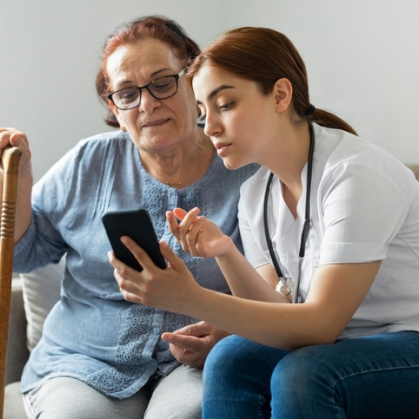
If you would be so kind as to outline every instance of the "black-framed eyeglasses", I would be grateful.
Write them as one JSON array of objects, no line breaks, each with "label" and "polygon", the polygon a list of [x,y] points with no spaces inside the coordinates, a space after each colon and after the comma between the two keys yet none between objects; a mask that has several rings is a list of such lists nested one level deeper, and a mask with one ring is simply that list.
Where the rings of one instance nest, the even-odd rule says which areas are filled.
[{"label": "black-framed eyeglasses", "polygon": [[175,95],[178,90],[178,80],[186,71],[186,67],[177,74],[160,77],[143,86],[137,87],[129,87],[117,90],[111,93],[107,96],[115,105],[119,110],[128,110],[137,107],[141,103],[142,91],[145,88],[155,99],[162,100],[167,99]]}]

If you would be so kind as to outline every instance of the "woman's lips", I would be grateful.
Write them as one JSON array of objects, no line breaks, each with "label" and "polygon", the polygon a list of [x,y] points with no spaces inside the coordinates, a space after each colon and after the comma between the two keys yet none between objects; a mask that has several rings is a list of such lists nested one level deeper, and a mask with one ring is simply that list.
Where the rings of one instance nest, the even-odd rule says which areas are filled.
[{"label": "woman's lips", "polygon": [[219,156],[222,156],[232,144],[230,143],[222,143],[218,142],[214,144],[216,149]]},{"label": "woman's lips", "polygon": [[163,124],[168,121],[169,121],[170,118],[163,118],[165,119],[161,119],[153,121],[148,122],[142,125],[142,128],[145,128],[158,126]]}]

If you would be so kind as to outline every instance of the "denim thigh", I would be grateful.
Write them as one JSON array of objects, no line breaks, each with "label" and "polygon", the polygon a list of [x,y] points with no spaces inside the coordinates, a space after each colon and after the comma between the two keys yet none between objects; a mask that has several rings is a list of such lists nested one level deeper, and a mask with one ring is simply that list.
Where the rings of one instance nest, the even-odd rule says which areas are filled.
[{"label": "denim thigh", "polygon": [[272,418],[278,419],[285,418],[352,418],[356,419],[369,418],[419,418],[419,332],[396,332],[340,341],[334,344],[305,347],[291,352],[278,363],[273,372],[271,380],[272,402]]},{"label": "denim thigh", "polygon": [[266,419],[271,417],[270,400],[270,380],[274,369],[277,364],[289,351],[268,347],[237,336],[229,336],[218,343],[211,351],[206,361],[203,374],[203,419],[237,418],[244,419],[251,419],[255,418]]},{"label": "denim thigh", "polygon": [[208,357],[204,370],[204,396],[203,419],[228,418],[272,418],[277,419],[308,418],[417,418],[419,409],[419,332],[398,332],[340,341],[335,344],[312,346],[290,351],[272,348],[235,336],[224,339],[215,346]]}]

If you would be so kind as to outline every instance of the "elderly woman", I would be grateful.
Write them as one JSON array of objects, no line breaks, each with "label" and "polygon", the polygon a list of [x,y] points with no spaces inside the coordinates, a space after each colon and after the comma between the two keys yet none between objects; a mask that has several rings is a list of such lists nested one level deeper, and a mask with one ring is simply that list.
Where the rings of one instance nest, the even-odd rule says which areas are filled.
[{"label": "elderly woman", "polygon": [[[21,388],[28,416],[32,418],[87,418],[184,419],[201,417],[201,369],[179,367],[179,362],[201,368],[209,349],[226,334],[196,319],[125,301],[114,279],[114,273],[107,256],[110,246],[100,218],[107,211],[141,207],[148,210],[159,238],[165,239],[203,287],[227,293],[229,289],[215,261],[191,256],[183,251],[170,232],[165,220],[166,211],[175,207],[191,209],[197,206],[240,246],[237,218],[239,187],[256,169],[250,166],[234,172],[226,169],[209,139],[197,125],[198,112],[193,93],[184,76],[185,69],[199,52],[197,46],[174,21],[158,17],[146,17],[123,26],[110,36],[104,45],[102,63],[96,82],[99,95],[109,107],[108,124],[122,130],[98,135],[82,141],[56,164],[32,189],[31,158],[27,138],[22,132],[8,128],[0,129],[0,148],[10,144],[23,148],[20,170],[15,259],[15,272],[27,272],[50,263],[56,263],[67,253],[67,264],[62,283],[61,298],[46,320],[41,341],[33,351],[23,373]],[[180,328],[186,328],[179,332],[167,335],[172,345],[161,339],[161,333],[175,331]]]}]

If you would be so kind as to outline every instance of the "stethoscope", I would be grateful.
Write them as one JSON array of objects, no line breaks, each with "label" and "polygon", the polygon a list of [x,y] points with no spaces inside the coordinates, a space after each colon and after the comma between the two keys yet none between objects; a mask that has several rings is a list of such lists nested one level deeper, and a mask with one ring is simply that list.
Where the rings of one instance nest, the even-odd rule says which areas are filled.
[{"label": "stethoscope", "polygon": [[274,252],[268,226],[268,201],[274,174],[270,173],[266,187],[264,202],[264,227],[266,240],[271,258],[278,276],[283,285],[280,288],[280,293],[287,297],[288,301],[293,303],[297,303],[300,284],[302,263],[304,258],[306,243],[310,226],[310,198],[311,190],[312,170],[315,140],[314,130],[311,124],[309,125],[310,135],[310,142],[307,169],[307,178],[306,182],[307,186],[306,192],[305,213],[305,220],[301,235],[297,279],[294,286],[294,291],[288,282],[293,280],[290,278],[285,278],[280,267]]}]

